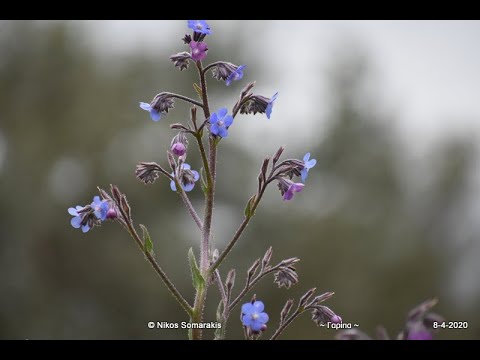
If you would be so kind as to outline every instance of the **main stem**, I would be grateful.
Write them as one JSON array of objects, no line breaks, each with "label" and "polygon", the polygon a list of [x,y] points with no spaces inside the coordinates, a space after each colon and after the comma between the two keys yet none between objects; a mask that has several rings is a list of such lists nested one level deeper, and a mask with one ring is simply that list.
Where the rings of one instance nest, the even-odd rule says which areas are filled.
[{"label": "main stem", "polygon": [[[205,194],[205,205],[200,254],[200,270],[204,279],[208,280],[209,272],[209,255],[210,245],[211,227],[213,212],[215,187],[216,173],[216,145],[214,137],[210,133],[209,138],[209,153],[208,166],[205,170],[210,172],[207,175],[208,182]],[[192,322],[198,323],[202,321],[204,308],[208,285],[208,281],[205,281],[205,286],[197,289],[192,317]],[[196,62],[201,84],[203,109],[205,118],[209,120],[210,113],[205,75],[201,61]],[[202,337],[202,329],[193,329],[190,336],[194,340],[200,340]],[[205,163],[205,153],[202,152],[202,159]],[[201,151],[202,149],[200,138],[199,144]]]}]

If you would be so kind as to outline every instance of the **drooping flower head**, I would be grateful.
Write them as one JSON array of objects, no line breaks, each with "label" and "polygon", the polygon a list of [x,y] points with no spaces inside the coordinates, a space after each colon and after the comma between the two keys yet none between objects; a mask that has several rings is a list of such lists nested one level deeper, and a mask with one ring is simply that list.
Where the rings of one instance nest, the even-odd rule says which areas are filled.
[{"label": "drooping flower head", "polygon": [[163,113],[168,113],[170,109],[174,107],[174,99],[170,93],[163,92],[156,95],[150,104],[144,102],[140,102],[140,107],[144,110],[149,112],[152,120],[156,122],[160,120]]},{"label": "drooping flower head", "polygon": [[193,60],[198,61],[202,60],[206,57],[208,49],[208,46],[206,42],[203,42],[191,41],[189,45],[191,49],[191,56]]},{"label": "drooping flower head", "polygon": [[267,313],[263,312],[264,308],[263,302],[259,301],[254,301],[253,303],[251,302],[242,305],[241,313],[241,318],[243,325],[250,328],[254,332],[259,332],[265,328],[265,324],[269,321],[269,317]]},{"label": "drooping flower head", "polygon": [[278,95],[278,92],[274,94],[272,98],[268,98],[264,96],[260,95],[250,95],[247,101],[244,102],[240,108],[240,114],[248,114],[265,113],[268,119],[270,119],[274,103]]},{"label": "drooping flower head", "polygon": [[305,185],[302,183],[295,183],[292,181],[288,179],[286,179],[282,177],[277,177],[278,183],[278,187],[282,195],[284,200],[289,200],[293,199],[295,193],[301,192],[303,189]]},{"label": "drooping flower head", "polygon": [[77,206],[74,208],[72,207],[68,209],[68,213],[74,217],[71,219],[71,223],[72,227],[77,228],[81,228],[82,232],[86,233],[87,232],[94,226],[87,221],[84,222],[82,218],[83,218],[83,214],[80,212],[85,209],[85,208],[81,206]]},{"label": "drooping flower head", "polygon": [[[194,170],[191,170],[191,166],[187,163],[183,163],[181,166],[181,170],[179,176],[179,180],[185,192],[189,192],[189,191],[193,190],[194,186],[195,186],[195,182],[199,180],[200,176],[198,172]],[[171,190],[176,192],[177,190],[175,182],[172,180],[170,183]],[[171,175],[174,176],[173,172]]]},{"label": "drooping flower head", "polygon": [[228,76],[226,80],[226,85],[228,86],[230,85],[232,81],[237,81],[243,78],[243,69],[246,68],[246,65],[241,65]]},{"label": "drooping flower head", "polygon": [[107,218],[107,213],[109,209],[109,205],[107,200],[100,200],[100,196],[95,196],[91,204],[83,207],[81,206],[72,207],[68,209],[68,213],[74,217],[71,220],[71,225],[75,228],[81,228],[84,233],[88,232],[92,228],[98,225]]},{"label": "drooping flower head", "polygon": [[160,112],[153,108],[149,103],[141,102],[140,103],[140,108],[142,108],[144,110],[149,112],[150,114],[151,119],[156,122],[160,120],[161,119],[161,115]]},{"label": "drooping flower head", "polygon": [[219,136],[223,138],[228,137],[228,128],[233,124],[233,118],[230,114],[229,116],[227,108],[222,108],[210,115],[211,130],[212,134]]},{"label": "drooping flower head", "polygon": [[313,168],[316,164],[316,159],[311,159],[310,161],[310,153],[307,153],[304,157],[303,159],[304,165],[303,169],[301,171],[301,177],[303,182],[305,182],[306,178],[307,178],[309,169]]},{"label": "drooping flower head", "polygon": [[265,112],[268,119],[270,119],[274,103],[278,95],[278,91],[277,93],[275,93],[269,101],[266,108]]},{"label": "drooping flower head", "polygon": [[188,20],[188,28],[192,29],[194,32],[203,34],[208,35],[212,33],[210,27],[205,20]]}]

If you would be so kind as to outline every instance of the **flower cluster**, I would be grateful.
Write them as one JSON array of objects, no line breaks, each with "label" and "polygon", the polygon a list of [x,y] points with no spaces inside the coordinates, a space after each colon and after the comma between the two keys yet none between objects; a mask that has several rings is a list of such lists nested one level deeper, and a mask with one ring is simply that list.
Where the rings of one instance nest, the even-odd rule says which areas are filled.
[{"label": "flower cluster", "polygon": [[112,219],[116,218],[116,211],[112,204],[111,204],[106,200],[100,200],[100,196],[94,196],[92,204],[81,207],[83,206],[70,207],[67,212],[74,217],[71,220],[71,225],[75,228],[80,228],[85,233],[94,227],[100,225],[104,221],[108,219]]}]

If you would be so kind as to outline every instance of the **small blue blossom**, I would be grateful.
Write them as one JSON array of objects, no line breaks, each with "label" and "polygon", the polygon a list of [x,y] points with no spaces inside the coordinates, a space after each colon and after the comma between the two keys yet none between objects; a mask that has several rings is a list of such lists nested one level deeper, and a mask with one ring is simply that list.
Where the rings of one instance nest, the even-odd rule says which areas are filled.
[{"label": "small blue blossom", "polygon": [[237,81],[243,78],[243,69],[246,68],[246,65],[241,65],[234,71],[230,74],[226,80],[226,85],[228,86],[230,85],[232,81]]},{"label": "small blue blossom", "polygon": [[91,205],[92,208],[96,217],[102,221],[106,220],[107,216],[107,213],[109,209],[108,201],[106,200],[100,200],[100,196],[95,196]]},{"label": "small blue blossom", "polygon": [[210,29],[210,27],[205,20],[188,20],[188,28],[192,29],[195,32],[203,34],[208,35],[212,33]]},{"label": "small blue blossom", "polygon": [[[198,172],[194,170],[191,170],[191,166],[187,163],[183,163],[182,165],[182,169],[180,181],[185,192],[189,192],[189,191],[193,190],[194,186],[195,186],[195,182],[199,180],[200,176]],[[175,182],[172,180],[170,183],[171,190],[176,192],[177,190]],[[171,175],[174,176],[173,172]]]},{"label": "small blue blossom", "polygon": [[73,216],[74,216],[71,220],[71,225],[75,228],[81,228],[84,233],[88,232],[90,230],[90,226],[87,224],[83,224],[82,226],[82,215],[78,212],[85,208],[81,206],[77,206],[74,208],[72,207],[68,209],[68,213]]},{"label": "small blue blossom", "polygon": [[304,183],[306,179],[307,178],[309,169],[313,168],[316,164],[316,159],[311,159],[310,161],[310,153],[308,153],[304,156],[303,161],[304,163],[304,167],[301,171],[301,178]]},{"label": "small blue blossom", "polygon": [[161,113],[156,110],[148,103],[142,102],[140,102],[140,108],[142,108],[144,110],[149,112],[150,114],[151,119],[156,122],[160,120],[161,118]]},{"label": "small blue blossom", "polygon": [[276,99],[278,95],[278,92],[274,94],[268,103],[265,111],[268,119],[270,119],[272,111],[273,106]]},{"label": "small blue blossom", "polygon": [[210,115],[211,130],[212,134],[219,136],[223,138],[228,137],[228,128],[232,125],[233,121],[233,117],[227,114],[228,112],[227,108],[222,108]]},{"label": "small blue blossom", "polygon": [[268,321],[269,317],[267,313],[263,312],[264,308],[263,302],[259,301],[255,301],[253,304],[250,302],[243,305],[241,310],[242,312],[242,321],[243,325],[249,327],[252,331],[257,332],[261,331],[265,329],[265,325]]}]

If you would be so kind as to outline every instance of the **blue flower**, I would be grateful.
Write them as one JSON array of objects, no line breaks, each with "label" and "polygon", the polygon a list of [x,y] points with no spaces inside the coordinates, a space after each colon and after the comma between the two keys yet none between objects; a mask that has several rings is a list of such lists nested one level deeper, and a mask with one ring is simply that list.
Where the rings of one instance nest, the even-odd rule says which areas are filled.
[{"label": "blue flower", "polygon": [[270,119],[270,118],[272,111],[273,106],[276,99],[278,95],[278,92],[274,94],[268,103],[265,111],[268,119]]},{"label": "blue flower", "polygon": [[212,134],[219,136],[223,138],[228,137],[228,127],[232,126],[233,121],[233,117],[231,115],[227,115],[228,111],[225,107],[210,115],[211,130]]},{"label": "blue flower", "polygon": [[93,209],[94,213],[95,216],[102,221],[106,220],[109,207],[108,202],[107,200],[100,200],[100,196],[95,196],[92,203],[91,204],[91,208]]},{"label": "blue flower", "polygon": [[188,28],[192,29],[195,32],[207,35],[211,34],[210,26],[209,26],[205,20],[188,20]]},{"label": "blue flower", "polygon": [[[185,192],[189,192],[189,191],[193,190],[194,186],[195,186],[195,182],[199,180],[200,176],[198,172],[194,170],[191,170],[191,166],[187,163],[183,163],[182,168],[181,175],[179,180]],[[170,183],[171,190],[176,192],[177,190],[175,182],[172,180]],[[174,176],[173,172],[171,175]]]},{"label": "blue flower", "polygon": [[243,69],[247,66],[245,65],[241,65],[227,77],[226,81],[226,85],[228,86],[230,85],[232,81],[236,81],[242,79],[243,75]]},{"label": "blue flower", "polygon": [[150,114],[151,119],[156,122],[160,120],[161,118],[161,113],[156,110],[148,103],[142,102],[140,102],[140,108],[142,108],[144,110],[149,112]]},{"label": "blue flower", "polygon": [[252,331],[257,332],[261,331],[265,329],[265,325],[269,319],[267,313],[263,312],[264,308],[264,303],[260,301],[256,301],[252,304],[251,302],[247,303],[242,306],[242,322],[244,326],[250,327]]},{"label": "blue flower", "polygon": [[68,213],[73,216],[74,216],[71,220],[71,225],[75,228],[81,228],[84,233],[88,232],[90,230],[90,226],[87,224],[82,224],[82,215],[78,212],[85,208],[81,206],[77,206],[74,208],[72,207],[68,209]]},{"label": "blue flower", "polygon": [[308,153],[304,156],[303,160],[304,164],[304,168],[301,171],[301,177],[303,182],[305,182],[306,178],[307,178],[309,169],[313,168],[316,164],[316,159],[313,159],[309,160],[310,158],[310,153]]}]

